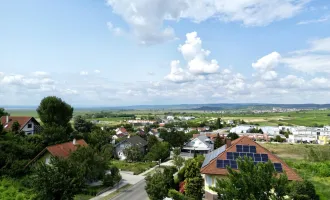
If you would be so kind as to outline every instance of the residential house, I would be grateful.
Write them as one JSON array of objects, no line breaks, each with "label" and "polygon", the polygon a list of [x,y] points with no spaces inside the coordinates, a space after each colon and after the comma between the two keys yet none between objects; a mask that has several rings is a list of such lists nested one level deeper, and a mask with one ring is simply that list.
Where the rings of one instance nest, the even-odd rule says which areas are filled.
[{"label": "residential house", "polygon": [[257,143],[245,136],[243,136],[225,145],[206,155],[205,159],[200,170],[204,177],[205,182],[204,186],[205,194],[205,199],[209,200],[213,200],[217,199],[217,193],[209,188],[216,186],[216,180],[223,178],[228,175],[228,170],[227,172],[226,166],[230,166],[233,170],[238,170],[236,159],[239,157],[247,156],[252,158],[256,164],[259,162],[268,162],[269,159],[273,163],[275,170],[279,173],[285,172],[289,180],[302,180],[296,172],[292,169],[284,162],[279,158],[263,147]]},{"label": "residential house", "polygon": [[147,142],[139,136],[134,136],[132,137],[128,136],[128,138],[122,141],[115,145],[115,155],[121,160],[125,160],[126,158],[126,156],[124,154],[124,150],[129,147],[134,146],[138,147],[143,154],[146,152]]},{"label": "residential house", "polygon": [[173,116],[167,116],[166,119],[170,121],[172,121],[176,118]]},{"label": "residential house", "polygon": [[142,126],[146,125],[150,125],[155,123],[157,121],[147,120],[128,120],[128,123],[135,125],[142,125]]},{"label": "residential house", "polygon": [[250,132],[253,128],[257,128],[255,126],[251,125],[240,125],[242,126],[237,126],[230,129],[230,133],[234,133],[238,134],[242,133],[246,133]]},{"label": "residential house", "polygon": [[182,149],[183,152],[187,152],[192,153],[197,152],[195,153],[205,154],[210,152],[213,151],[214,147],[214,144],[212,140],[206,136],[202,135],[200,135],[195,138],[193,138],[190,142],[186,143]]},{"label": "residential house", "polygon": [[20,126],[20,131],[26,132],[24,133],[27,135],[32,135],[41,131],[41,127],[39,123],[34,117],[22,116],[2,116],[0,119],[0,121],[4,128],[4,130],[10,131],[12,130],[12,126],[14,122],[18,122]]},{"label": "residential house", "polygon": [[84,147],[89,145],[82,139],[78,140],[74,139],[74,140],[69,142],[53,145],[49,146],[44,149],[32,160],[27,164],[27,166],[34,162],[38,160],[47,164],[51,163],[50,162],[51,157],[68,158],[71,153],[75,151],[80,147]]},{"label": "residential house", "polygon": [[149,135],[153,135],[157,137],[159,137],[160,134],[157,129],[151,129],[148,133]]},{"label": "residential house", "polygon": [[280,128],[276,126],[260,126],[259,129],[261,129],[263,133],[270,135],[275,136],[280,134]]},{"label": "residential house", "polygon": [[116,135],[128,135],[128,134],[127,130],[123,127],[119,127],[121,128],[118,128],[114,131],[116,131]]}]

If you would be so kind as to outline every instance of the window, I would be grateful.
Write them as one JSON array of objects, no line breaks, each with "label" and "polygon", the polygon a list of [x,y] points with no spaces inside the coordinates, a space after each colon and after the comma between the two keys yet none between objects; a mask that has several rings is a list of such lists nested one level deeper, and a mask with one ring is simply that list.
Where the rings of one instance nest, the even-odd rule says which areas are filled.
[{"label": "window", "polygon": [[32,124],[30,122],[27,126],[27,128],[32,128]]},{"label": "window", "polygon": [[207,185],[212,186],[212,177],[207,175],[206,176],[206,181]]}]

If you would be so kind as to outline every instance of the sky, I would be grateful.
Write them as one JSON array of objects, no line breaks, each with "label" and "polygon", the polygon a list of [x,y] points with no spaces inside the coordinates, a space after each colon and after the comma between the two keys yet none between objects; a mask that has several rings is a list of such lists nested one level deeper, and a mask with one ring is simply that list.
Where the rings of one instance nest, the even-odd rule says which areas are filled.
[{"label": "sky", "polygon": [[75,106],[106,106],[228,103],[330,103],[330,1],[326,0],[148,0],[35,0],[23,1],[1,1],[0,12],[0,105],[37,105],[45,96],[57,96]]}]

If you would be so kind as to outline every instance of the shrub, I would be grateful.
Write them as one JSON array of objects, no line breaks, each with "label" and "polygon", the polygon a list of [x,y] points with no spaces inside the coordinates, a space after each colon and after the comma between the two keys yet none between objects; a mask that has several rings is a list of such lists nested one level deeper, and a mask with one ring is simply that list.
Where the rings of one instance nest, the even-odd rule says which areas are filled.
[{"label": "shrub", "polygon": [[305,181],[307,180],[301,182],[297,181],[293,182],[290,184],[290,196],[295,200],[315,200],[319,199],[318,195],[316,193],[314,185],[309,181]]},{"label": "shrub", "polygon": [[168,193],[168,196],[173,199],[176,200],[186,200],[184,195],[181,193],[173,189],[170,189]]}]

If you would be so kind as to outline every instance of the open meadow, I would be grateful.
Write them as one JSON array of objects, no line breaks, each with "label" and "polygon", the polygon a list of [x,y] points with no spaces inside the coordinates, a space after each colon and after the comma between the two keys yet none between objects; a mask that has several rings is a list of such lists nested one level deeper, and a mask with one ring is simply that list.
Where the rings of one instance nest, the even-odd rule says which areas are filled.
[{"label": "open meadow", "polygon": [[261,143],[262,147],[263,146],[282,159],[291,167],[298,172],[299,175],[305,179],[310,180],[314,185],[319,196],[321,200],[329,200],[330,198],[330,146],[326,145],[316,145],[294,144],[283,144],[265,143]]}]

